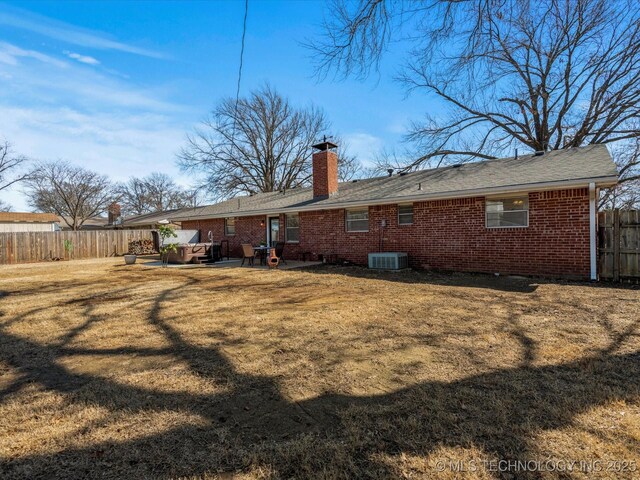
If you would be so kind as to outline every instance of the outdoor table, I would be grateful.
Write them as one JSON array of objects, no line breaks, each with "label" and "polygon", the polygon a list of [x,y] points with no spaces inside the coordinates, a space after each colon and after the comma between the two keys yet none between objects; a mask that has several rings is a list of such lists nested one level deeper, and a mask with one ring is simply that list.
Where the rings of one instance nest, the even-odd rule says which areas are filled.
[{"label": "outdoor table", "polygon": [[253,247],[254,252],[259,252],[260,256],[260,264],[262,265],[266,264],[266,255],[271,247],[265,246],[259,246],[257,247]]}]

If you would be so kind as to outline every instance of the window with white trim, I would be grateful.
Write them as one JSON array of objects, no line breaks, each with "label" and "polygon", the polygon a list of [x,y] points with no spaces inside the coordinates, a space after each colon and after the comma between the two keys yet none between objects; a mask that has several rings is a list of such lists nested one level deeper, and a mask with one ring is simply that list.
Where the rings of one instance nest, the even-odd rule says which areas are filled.
[{"label": "window with white trim", "polygon": [[413,224],[413,204],[406,204],[404,205],[398,205],[398,225],[406,225]]},{"label": "window with white trim", "polygon": [[368,208],[364,208],[360,209],[354,209],[346,211],[346,232],[368,232],[369,228]]},{"label": "window with white trim", "polygon": [[225,235],[228,236],[234,236],[235,234],[235,218],[225,218]]},{"label": "window with white trim", "polygon": [[486,198],[486,228],[528,227],[528,214],[529,210],[528,199],[528,195],[523,196],[503,198]]},{"label": "window with white trim", "polygon": [[286,226],[285,235],[286,241],[292,243],[292,242],[296,243],[299,242],[299,214],[287,214],[285,220],[286,220],[285,224]]}]

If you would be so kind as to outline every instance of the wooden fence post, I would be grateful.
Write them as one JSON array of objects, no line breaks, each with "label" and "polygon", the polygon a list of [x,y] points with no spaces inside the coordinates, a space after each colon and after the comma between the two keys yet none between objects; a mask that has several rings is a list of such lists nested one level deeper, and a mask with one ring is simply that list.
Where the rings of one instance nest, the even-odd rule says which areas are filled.
[{"label": "wooden fence post", "polygon": [[620,279],[620,211],[617,207],[613,212],[613,281],[617,283]]}]

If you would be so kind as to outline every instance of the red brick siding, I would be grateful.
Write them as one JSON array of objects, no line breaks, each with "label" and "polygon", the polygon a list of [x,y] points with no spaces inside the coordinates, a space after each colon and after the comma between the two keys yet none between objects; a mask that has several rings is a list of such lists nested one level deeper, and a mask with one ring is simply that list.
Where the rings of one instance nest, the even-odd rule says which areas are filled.
[{"label": "red brick siding", "polygon": [[337,154],[333,151],[328,150],[314,153],[312,158],[313,182],[313,187],[314,197],[328,196],[338,191],[338,167]]},{"label": "red brick siding", "polygon": [[[589,277],[589,205],[587,188],[558,191],[529,193],[529,227],[489,229],[485,228],[484,197],[414,203],[414,223],[410,225],[397,225],[397,205],[369,206],[369,231],[358,233],[345,232],[345,210],[329,210],[300,213],[300,244],[287,244],[285,253],[288,258],[297,258],[300,252],[311,252],[314,258],[322,254],[336,254],[339,258],[366,265],[368,252],[383,251],[408,252],[411,266],[419,268],[520,274]],[[266,217],[239,217],[236,222],[237,235],[229,240],[234,249],[246,241],[255,244],[264,239],[266,228],[259,225]],[[224,220],[209,220],[200,224],[205,236],[208,230],[214,231],[214,238],[219,239],[223,233]],[[284,240],[285,230],[284,215],[281,215],[281,240]],[[195,223],[183,222],[183,228],[198,228]],[[381,231],[381,220],[386,220],[386,227]]]},{"label": "red brick siding", "polygon": [[211,230],[214,241],[229,240],[230,256],[241,257],[242,255],[241,243],[248,243],[256,245],[265,240],[266,236],[266,227],[260,225],[265,221],[265,216],[251,216],[249,217],[237,217],[235,225],[235,235],[229,236],[225,235],[225,223],[224,219],[211,219],[195,221],[188,221],[182,222],[182,229],[196,229],[200,231],[200,236],[201,240],[206,241],[208,233]]}]

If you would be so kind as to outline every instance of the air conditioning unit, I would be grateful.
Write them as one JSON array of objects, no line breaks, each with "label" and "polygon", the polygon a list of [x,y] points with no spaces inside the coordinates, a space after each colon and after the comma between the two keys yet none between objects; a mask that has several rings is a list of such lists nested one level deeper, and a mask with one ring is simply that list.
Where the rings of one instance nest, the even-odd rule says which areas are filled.
[{"label": "air conditioning unit", "polygon": [[372,269],[397,270],[408,268],[408,257],[407,253],[391,252],[387,252],[383,253],[368,253],[368,267]]}]

